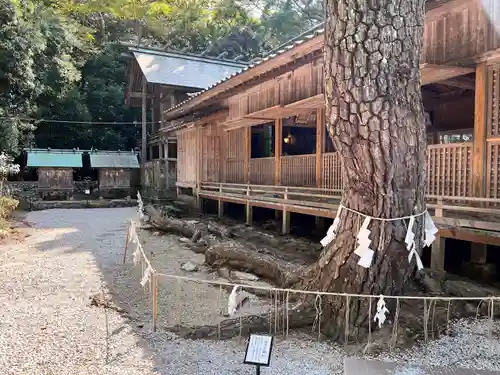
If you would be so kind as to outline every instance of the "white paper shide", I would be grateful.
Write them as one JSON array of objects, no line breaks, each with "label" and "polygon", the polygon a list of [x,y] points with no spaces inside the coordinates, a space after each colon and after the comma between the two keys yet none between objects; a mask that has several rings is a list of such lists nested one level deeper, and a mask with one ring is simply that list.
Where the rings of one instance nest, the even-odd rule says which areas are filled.
[{"label": "white paper shide", "polygon": [[377,308],[376,313],[374,317],[374,322],[378,322],[378,327],[381,328],[381,327],[384,323],[386,319],[386,314],[390,313],[391,312],[387,309],[385,301],[383,296],[381,295],[377,303]]},{"label": "white paper shide", "polygon": [[407,250],[409,251],[408,260],[408,262],[411,262],[412,258],[415,258],[417,265],[417,266],[419,270],[423,269],[423,264],[419,255],[417,251],[416,252],[415,239],[415,235],[413,231],[413,228],[415,224],[415,216],[411,216],[409,220],[409,222],[407,232],[405,238],[405,242],[407,246]]},{"label": "white paper shide", "polygon": [[325,237],[320,241],[322,246],[324,247],[331,243],[335,238],[337,234],[340,223],[340,215],[342,208],[340,205],[333,223],[332,224],[329,228]]},{"label": "white paper shide", "polygon": [[373,259],[374,251],[370,247],[371,241],[369,237],[371,233],[368,227],[371,221],[371,217],[365,217],[364,221],[357,236],[357,241],[358,245],[354,253],[360,257],[358,264],[359,265],[365,268],[369,268],[371,264]]}]

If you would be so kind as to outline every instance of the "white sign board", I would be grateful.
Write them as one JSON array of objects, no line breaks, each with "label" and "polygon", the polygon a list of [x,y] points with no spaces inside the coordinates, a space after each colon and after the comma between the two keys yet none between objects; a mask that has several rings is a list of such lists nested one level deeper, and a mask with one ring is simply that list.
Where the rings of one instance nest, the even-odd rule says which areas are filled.
[{"label": "white sign board", "polygon": [[244,362],[246,364],[250,364],[260,366],[269,366],[272,348],[273,340],[273,336],[265,335],[259,335],[251,334],[247,346]]},{"label": "white sign board", "polygon": [[88,189],[86,189],[85,192],[85,194],[89,195],[90,194],[90,190]]}]

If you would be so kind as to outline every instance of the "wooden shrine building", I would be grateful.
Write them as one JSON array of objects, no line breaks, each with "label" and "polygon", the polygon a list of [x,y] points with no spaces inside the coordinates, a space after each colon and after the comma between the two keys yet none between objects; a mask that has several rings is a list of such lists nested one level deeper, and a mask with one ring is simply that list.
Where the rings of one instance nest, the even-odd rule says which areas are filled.
[{"label": "wooden shrine building", "polygon": [[[252,221],[252,207],[264,207],[282,212],[282,227],[284,234],[290,230],[290,213],[296,213],[331,219],[336,213],[343,186],[342,162],[325,131],[323,59],[324,34],[321,25],[257,62],[176,104],[162,112],[162,127],[159,132],[162,138],[177,137],[177,186],[181,193],[189,192],[198,199],[216,200],[222,216],[225,202],[241,204],[246,208],[247,223]],[[427,0],[424,45],[421,63],[422,91],[427,120],[427,192],[428,206],[440,230],[440,240],[434,242],[431,258],[432,268],[444,269],[444,237],[472,242],[472,262],[485,264],[487,245],[500,246],[500,55],[500,36],[498,32],[500,0]]]},{"label": "wooden shrine building", "polygon": [[89,151],[90,167],[98,170],[98,185],[101,192],[106,190],[121,189],[125,189],[126,190],[131,188],[131,177],[133,170],[138,169],[139,165],[136,152],[130,151],[102,151],[92,150]]},{"label": "wooden shrine building", "polygon": [[74,182],[73,173],[75,168],[82,168],[83,164],[82,159],[82,151],[76,150],[39,149],[38,149],[26,149],[27,157],[26,167],[30,167],[37,168],[38,178],[38,189],[43,189],[55,191],[72,191],[74,188]]},{"label": "wooden shrine building", "polygon": [[[128,60],[128,79],[125,97],[126,104],[142,108],[142,123],[147,135],[147,144],[141,156],[141,161],[143,170],[141,180],[143,185],[156,191],[175,187],[176,167],[176,141],[175,132],[165,137],[165,133],[160,132],[161,115],[165,110],[174,106],[200,91],[206,89],[217,82],[247,66],[240,62],[184,53],[168,52],[152,48],[145,48],[129,47],[126,56]],[[151,161],[163,159],[161,166],[151,163]],[[164,178],[157,178],[161,173]]]}]

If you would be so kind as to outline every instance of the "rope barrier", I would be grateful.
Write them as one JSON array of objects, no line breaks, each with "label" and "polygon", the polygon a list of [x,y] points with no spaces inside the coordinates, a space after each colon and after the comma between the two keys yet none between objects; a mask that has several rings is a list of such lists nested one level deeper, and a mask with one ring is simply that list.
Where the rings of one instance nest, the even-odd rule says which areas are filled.
[{"label": "rope barrier", "polygon": [[[146,280],[152,282],[153,312],[153,329],[156,330],[157,314],[158,314],[157,281],[159,277],[177,281],[177,296],[180,297],[181,281],[217,286],[219,290],[217,298],[217,308],[220,312],[220,307],[222,288],[226,287],[267,291],[271,297],[270,303],[274,310],[274,328],[275,334],[279,329],[277,310],[279,306],[279,293],[284,294],[284,307],[286,311],[286,317],[283,322],[283,332],[288,337],[289,327],[289,297],[290,293],[315,296],[316,318],[313,325],[313,330],[318,327],[318,341],[320,338],[323,297],[338,297],[345,298],[346,304],[345,341],[349,340],[349,325],[350,313],[349,308],[351,298],[357,298],[368,299],[369,307],[369,333],[367,350],[371,340],[372,312],[372,298],[378,299],[385,306],[384,299],[396,300],[396,310],[394,319],[398,320],[400,312],[400,300],[420,300],[424,302],[424,334],[426,343],[429,337],[429,321],[432,315],[431,332],[434,337],[434,318],[436,301],[448,301],[447,316],[447,325],[446,329],[449,333],[449,324],[451,301],[479,301],[478,314],[480,305],[485,301],[489,302],[488,311],[489,318],[492,322],[494,311],[494,303],[500,301],[500,296],[466,297],[442,296],[430,296],[380,295],[353,293],[313,291],[289,288],[283,288],[268,286],[239,284],[227,281],[202,279],[193,277],[168,274],[157,272],[153,267],[145,252],[143,247],[140,243],[135,222],[131,220],[128,228],[124,258],[124,263],[126,258],[126,249],[129,243],[135,243],[134,257],[137,251],[146,266],[142,273],[141,284]],[[397,345],[398,323],[395,321],[392,332],[391,347]],[[221,334],[220,321],[217,325],[217,334],[219,338]],[[272,323],[273,313],[272,307],[269,312],[270,321]],[[375,316],[375,321],[381,318],[379,310]],[[178,318],[179,327],[182,319],[179,313]],[[273,327],[270,322],[269,329],[272,334]],[[385,307],[384,315],[389,312]],[[139,209],[139,217],[143,210]],[[240,326],[240,336],[243,330]],[[384,322],[379,321],[379,325]],[[240,316],[240,325],[242,320]]]},{"label": "rope barrier", "polygon": [[468,297],[424,296],[409,296],[401,295],[397,296],[389,295],[375,295],[351,293],[333,292],[311,291],[287,288],[271,287],[255,285],[237,284],[229,282],[214,280],[210,280],[195,278],[184,276],[161,273],[155,273],[159,277],[164,277],[169,279],[173,279],[212,285],[231,287],[238,286],[242,288],[270,291],[277,291],[286,293],[290,293],[325,296],[340,297],[373,298],[378,298],[382,296],[386,299],[417,300],[464,301],[485,301],[487,300],[500,301],[500,296]]}]

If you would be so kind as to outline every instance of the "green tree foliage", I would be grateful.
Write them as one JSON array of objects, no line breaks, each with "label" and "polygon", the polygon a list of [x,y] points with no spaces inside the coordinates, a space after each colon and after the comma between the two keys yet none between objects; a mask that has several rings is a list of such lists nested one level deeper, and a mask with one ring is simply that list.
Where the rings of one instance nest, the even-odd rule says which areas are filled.
[{"label": "green tree foliage", "polygon": [[[139,128],[134,125],[106,125],[99,122],[129,122],[140,121],[140,110],[124,106],[124,93],[126,82],[125,62],[119,57],[124,50],[123,45],[141,43],[141,45],[247,61],[279,45],[314,25],[322,18],[322,3],[317,0],[265,0],[257,2],[244,0],[0,0],[0,150],[16,155],[22,147],[30,144],[40,147],[65,148],[130,149],[135,147]],[[52,121],[38,121],[43,118]]]}]

